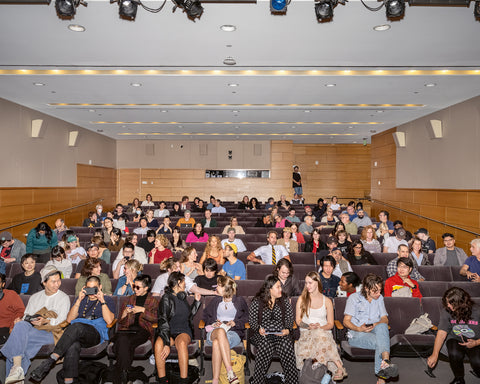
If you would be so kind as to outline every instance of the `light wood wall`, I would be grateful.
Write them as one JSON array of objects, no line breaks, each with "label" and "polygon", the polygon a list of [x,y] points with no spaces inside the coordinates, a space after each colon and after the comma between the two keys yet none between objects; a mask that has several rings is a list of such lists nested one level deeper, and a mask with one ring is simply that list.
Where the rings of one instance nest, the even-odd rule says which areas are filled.
[{"label": "light wood wall", "polygon": [[[470,230],[478,233],[480,226],[480,190],[426,189],[409,189],[396,187],[396,148],[392,134],[396,129],[394,128],[372,137],[371,152],[371,164],[372,169],[371,188],[372,199],[376,199],[406,210],[418,213],[424,216]],[[389,211],[392,220],[399,219],[403,221],[405,227],[412,232],[421,227],[427,228],[438,247],[443,247],[442,234],[446,232],[452,233],[456,236],[457,245],[461,247],[469,254],[469,242],[474,238],[472,234],[408,214],[382,205],[377,203],[372,205],[372,213],[376,215],[382,209]]]},{"label": "light wood wall", "polygon": [[[107,210],[115,206],[116,186],[116,170],[112,168],[77,164],[77,187],[43,188],[0,188],[0,229],[49,214],[91,201],[103,199],[102,203]],[[57,218],[63,218],[68,226],[81,225],[83,219],[87,217],[89,211],[94,210],[96,203],[86,206],[19,226],[8,230],[17,238],[25,240],[24,235],[41,221],[46,221],[52,228]]]}]

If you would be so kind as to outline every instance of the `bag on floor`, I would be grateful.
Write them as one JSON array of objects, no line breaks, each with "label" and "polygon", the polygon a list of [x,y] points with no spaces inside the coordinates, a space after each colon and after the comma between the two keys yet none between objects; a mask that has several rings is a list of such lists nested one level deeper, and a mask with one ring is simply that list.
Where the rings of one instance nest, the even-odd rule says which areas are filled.
[{"label": "bag on floor", "polygon": [[274,372],[266,375],[265,380],[265,384],[284,384],[285,382],[285,378],[283,374],[283,373],[278,372]]},{"label": "bag on floor", "polygon": [[[167,362],[165,365],[166,372],[166,376],[169,384],[176,384],[180,383],[180,368],[178,363]],[[188,367],[188,374],[189,384],[198,384],[200,381],[200,376],[198,367],[190,365]]]},{"label": "bag on floor", "polygon": [[[107,365],[100,362],[94,361],[80,361],[78,369],[79,375],[77,381],[78,384],[100,384],[102,381],[103,372],[107,369]],[[64,369],[62,369],[56,374],[57,384],[64,384],[64,380],[65,378],[64,373]]]},{"label": "bag on floor", "polygon": [[[299,384],[317,384],[321,382],[324,376],[327,371],[327,367],[323,364],[314,364],[313,359],[305,359],[303,367],[300,373]],[[334,383],[331,379],[329,383]]]},{"label": "bag on floor", "polygon": [[[235,374],[239,380],[240,384],[244,384],[245,382],[244,366],[246,361],[246,356],[237,354],[234,350],[231,350],[231,362],[232,368]],[[230,384],[227,376],[227,372],[224,364],[222,363],[219,380],[219,384]]]}]

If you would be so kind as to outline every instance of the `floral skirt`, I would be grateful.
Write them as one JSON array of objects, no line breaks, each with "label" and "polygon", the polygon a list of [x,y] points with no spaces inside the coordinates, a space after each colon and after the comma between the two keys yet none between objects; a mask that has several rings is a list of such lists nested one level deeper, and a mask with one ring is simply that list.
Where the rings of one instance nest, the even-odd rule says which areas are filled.
[{"label": "floral skirt", "polygon": [[335,361],[341,360],[338,351],[337,346],[333,338],[331,331],[327,331],[320,329],[309,330],[307,329],[301,329],[300,339],[295,343],[296,365],[299,370],[301,370],[303,366],[303,361],[310,358],[315,359],[319,362],[327,366],[332,372],[336,371]]}]

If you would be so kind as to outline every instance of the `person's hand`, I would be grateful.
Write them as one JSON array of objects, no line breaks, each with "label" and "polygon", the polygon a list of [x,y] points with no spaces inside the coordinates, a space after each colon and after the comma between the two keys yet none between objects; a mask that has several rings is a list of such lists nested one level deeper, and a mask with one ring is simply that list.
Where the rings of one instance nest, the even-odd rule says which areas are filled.
[{"label": "person's hand", "polygon": [[403,280],[404,283],[408,285],[408,286],[412,288],[414,287],[414,283],[412,282],[410,278],[407,278]]},{"label": "person's hand", "polygon": [[216,328],[220,327],[222,323],[221,321],[217,320],[216,322],[211,325],[215,328]]},{"label": "person's hand", "polygon": [[262,260],[258,260],[257,258],[257,262],[262,265],[265,265],[265,262]]},{"label": "person's hand", "polygon": [[161,358],[159,359],[166,360],[170,353],[170,347],[165,345],[162,350],[159,357]]},{"label": "person's hand", "polygon": [[464,346],[469,349],[475,347],[479,345],[478,342],[478,340],[468,339],[467,340],[467,341],[463,343],[459,343],[459,345]]},{"label": "person's hand", "polygon": [[18,317],[14,319],[14,325],[23,320],[19,317]]},{"label": "person's hand", "polygon": [[104,295],[105,294],[101,291],[100,287],[98,287],[98,291],[96,295],[95,295],[97,298],[101,303],[105,302]]},{"label": "person's hand", "polygon": [[85,291],[86,287],[85,285],[79,293],[78,299],[78,303],[79,303],[85,298],[86,294]]},{"label": "person's hand", "polygon": [[232,320],[230,321],[229,321],[225,324],[228,326],[233,327],[235,326],[235,322]]},{"label": "person's hand", "polygon": [[309,329],[311,330],[315,329],[319,329],[320,328],[320,324],[318,323],[310,323],[309,325]]},{"label": "person's hand", "polygon": [[265,329],[264,328],[260,328],[259,330],[259,334],[262,336],[265,336]]},{"label": "person's hand", "polygon": [[281,336],[286,336],[290,334],[288,333],[290,333],[288,329],[282,329],[281,334]]},{"label": "person's hand", "polygon": [[438,355],[433,355],[433,354],[427,358],[427,363],[430,368],[433,368],[437,363],[438,359]]},{"label": "person's hand", "polygon": [[44,321],[42,320],[46,320],[42,317],[38,317],[30,321],[31,324],[35,326],[40,326],[44,324]]},{"label": "person's hand", "polygon": [[202,296],[201,294],[197,292],[197,293],[194,294],[194,297],[196,301],[200,301]]},{"label": "person's hand", "polygon": [[201,264],[197,263],[194,264],[195,269],[199,272],[203,272],[203,268]]},{"label": "person's hand", "polygon": [[374,329],[374,325],[373,324],[370,326],[365,325],[367,324],[362,324],[359,328],[359,332],[364,332],[368,333],[370,332]]},{"label": "person's hand", "polygon": [[132,313],[136,314],[137,313],[144,313],[145,311],[145,307],[138,306],[134,306],[132,309]]}]

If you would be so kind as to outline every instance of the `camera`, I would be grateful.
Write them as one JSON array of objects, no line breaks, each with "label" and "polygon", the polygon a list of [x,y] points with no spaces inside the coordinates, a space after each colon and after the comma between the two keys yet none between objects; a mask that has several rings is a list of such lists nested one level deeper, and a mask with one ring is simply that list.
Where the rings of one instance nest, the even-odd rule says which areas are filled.
[{"label": "camera", "polygon": [[96,295],[98,292],[98,287],[86,287],[84,290],[86,295]]},{"label": "camera", "polygon": [[31,323],[32,321],[36,320],[41,317],[39,314],[35,314],[33,315],[26,315],[24,319],[24,321]]}]

